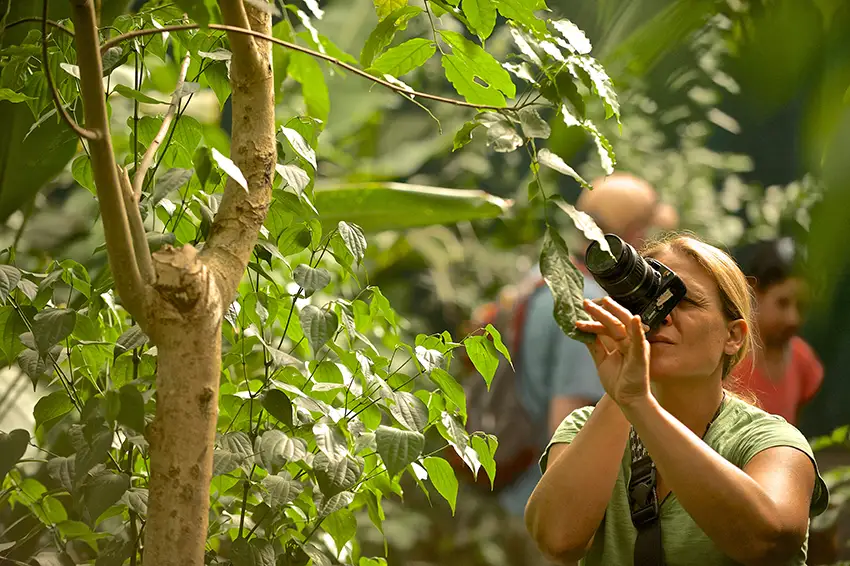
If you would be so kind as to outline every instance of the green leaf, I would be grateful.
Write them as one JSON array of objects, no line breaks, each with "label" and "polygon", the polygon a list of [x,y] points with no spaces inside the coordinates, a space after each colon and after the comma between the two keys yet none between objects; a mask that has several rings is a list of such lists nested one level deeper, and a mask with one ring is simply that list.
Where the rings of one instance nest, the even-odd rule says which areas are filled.
[{"label": "green leaf", "polygon": [[190,180],[194,172],[193,169],[173,168],[160,175],[156,182],[153,192],[152,201],[154,205],[170,194],[172,192],[180,189]]},{"label": "green leaf", "polygon": [[330,284],[330,274],[325,268],[314,268],[306,264],[299,264],[293,271],[293,279],[304,291],[307,297],[318,291],[322,290]]},{"label": "green leaf", "polygon": [[237,538],[233,543],[230,549],[230,557],[234,566],[275,566],[275,554],[274,549],[271,543],[265,540],[253,538],[249,541],[243,538]]},{"label": "green leaf", "polygon": [[39,399],[34,408],[33,412],[36,428],[56,418],[63,416],[73,409],[73,405],[70,400],[67,393],[63,390],[59,390]]},{"label": "green leaf", "polygon": [[603,231],[596,223],[591,216],[584,212],[567,203],[558,197],[552,199],[560,209],[568,215],[577,229],[581,231],[585,238],[591,241],[596,241],[604,251],[610,252],[610,248]]},{"label": "green leaf", "polygon": [[276,170],[282,177],[286,185],[292,188],[299,193],[303,192],[305,188],[309,185],[311,180],[309,175],[302,169],[294,165],[284,165],[278,164],[276,166]]},{"label": "green leaf", "polygon": [[576,52],[583,55],[591,53],[592,46],[585,34],[581,29],[569,20],[554,20],[550,22]]},{"label": "green leaf", "polygon": [[472,133],[477,127],[481,126],[481,123],[477,121],[470,121],[465,123],[455,135],[453,143],[453,152],[463,147],[472,141]]},{"label": "green leaf", "polygon": [[72,168],[72,175],[74,179],[79,185],[88,190],[93,194],[96,194],[96,187],[94,182],[93,173],[89,156],[84,154],[78,157],[73,161]]},{"label": "green leaf", "polygon": [[321,502],[317,502],[317,513],[319,517],[325,517],[341,509],[346,507],[352,503],[354,499],[354,494],[349,491],[345,491],[331,497],[328,499],[322,499]]},{"label": "green leaf", "polygon": [[329,231],[338,225],[339,221],[358,224],[365,232],[373,233],[388,230],[396,230],[440,224],[453,224],[461,221],[501,217],[512,204],[482,191],[452,189],[388,182],[366,182],[354,184],[316,187],[314,203],[320,211],[323,228]]},{"label": "green leaf", "polygon": [[143,397],[135,385],[129,384],[122,386],[119,392],[120,396],[120,409],[117,419],[118,423],[140,433],[145,433],[145,410]]},{"label": "green leaf", "polygon": [[481,80],[500,91],[508,97],[515,97],[516,89],[509,74],[492,56],[479,46],[465,38],[461,33],[441,30],[440,34],[444,41],[451,46],[453,56],[462,61],[467,66],[473,70],[473,74]]},{"label": "green leaf", "polygon": [[619,122],[620,112],[619,101],[610,79],[602,66],[594,59],[588,56],[581,55],[570,59],[577,67],[586,73],[590,80],[594,90],[602,101],[606,111],[606,119],[615,116]]},{"label": "green leaf", "polygon": [[462,10],[474,31],[480,38],[485,39],[490,36],[495,26],[496,20],[496,10],[493,0],[462,0],[461,5]]},{"label": "green leaf", "polygon": [[193,157],[193,162],[194,170],[202,187],[204,187],[212,172],[212,161],[210,148],[206,146],[201,146],[197,148]]},{"label": "green leaf", "polygon": [[496,152],[505,153],[511,152],[517,149],[522,145],[523,141],[515,129],[513,124],[507,117],[500,113],[496,112],[483,112],[477,116],[477,120],[487,129],[487,137],[488,145],[492,147]]},{"label": "green leaf", "polygon": [[446,460],[436,457],[428,457],[423,460],[423,465],[428,473],[431,482],[440,494],[449,504],[454,516],[458,491],[458,482],[451,466]]},{"label": "green leaf", "polygon": [[292,405],[290,400],[282,391],[275,389],[269,389],[263,395],[262,400],[262,404],[268,413],[291,428],[293,425]]},{"label": "green leaf", "polygon": [[312,429],[317,447],[328,457],[333,460],[339,459],[347,454],[347,448],[345,440],[341,437],[337,431],[336,425],[330,425],[326,422],[319,422],[313,425]]},{"label": "green leaf", "polygon": [[369,68],[377,55],[381,53],[387,46],[391,44],[395,34],[398,31],[406,29],[408,21],[422,12],[422,8],[407,5],[394,11],[381,21],[370,34],[361,52],[360,59],[361,66],[365,68]]},{"label": "green leaf", "polygon": [[408,5],[408,0],[373,0],[376,12],[379,20],[383,20],[389,16],[393,12]]},{"label": "green leaf", "polygon": [[46,355],[51,347],[59,343],[72,334],[76,323],[76,314],[74,310],[68,309],[46,309],[35,315],[33,325],[33,333],[39,354]]},{"label": "green leaf", "polygon": [[387,566],[387,562],[384,558],[378,557],[377,558],[361,557],[358,566]]},{"label": "green leaf", "polygon": [[509,350],[504,343],[498,330],[491,324],[486,324],[485,330],[488,335],[492,337],[494,345],[497,351],[503,354],[507,361],[513,366]]},{"label": "green leaf", "polygon": [[461,452],[465,451],[468,445],[468,434],[464,428],[457,421],[452,415],[447,412],[443,411],[440,416],[440,420],[438,423],[438,429],[447,441],[455,445]]},{"label": "green leaf", "polygon": [[357,527],[357,521],[353,513],[347,507],[328,515],[322,523],[322,527],[333,539],[336,545],[337,549],[341,549],[356,535]]},{"label": "green leaf", "polygon": [[477,371],[481,374],[485,381],[488,389],[498,367],[499,361],[496,349],[490,340],[482,336],[472,336],[467,338],[463,341],[468,357],[472,362]]},{"label": "green leaf", "polygon": [[579,320],[592,320],[583,307],[583,277],[571,260],[568,248],[562,237],[551,228],[547,228],[540,258],[540,264],[541,272],[554,297],[554,318],[565,334],[574,339],[586,342],[595,341],[595,335],[580,331],[574,325]]},{"label": "green leaf", "polygon": [[190,19],[196,21],[203,29],[207,26],[210,18],[208,8],[203,0],[177,0],[175,2],[180,9],[187,14]]},{"label": "green leaf", "polygon": [[267,475],[261,482],[263,487],[267,493],[264,497],[264,502],[273,509],[277,509],[285,506],[295,500],[299,494],[303,491],[302,485],[291,477],[290,473],[286,471],[282,471],[275,475]]},{"label": "green leaf", "polygon": [[292,52],[288,70],[289,76],[302,85],[302,93],[309,115],[326,123],[330,110],[330,100],[328,88],[320,65],[313,57],[303,53]]},{"label": "green leaf", "polygon": [[435,54],[436,48],[433,41],[425,38],[414,38],[386,51],[374,61],[371,68],[382,74],[389,74],[396,77],[400,77],[422,65]]},{"label": "green leaf", "polygon": [[462,416],[466,418],[466,397],[463,387],[447,372],[439,368],[434,368],[430,374],[431,379],[440,389],[447,398],[458,407]]},{"label": "green leaf", "polygon": [[121,500],[128,508],[143,517],[146,517],[148,512],[148,505],[149,493],[147,489],[141,488],[131,488],[122,496]]},{"label": "green leaf", "polygon": [[126,352],[130,352],[145,345],[149,340],[147,336],[138,325],[134,325],[123,332],[116,342],[113,352],[113,360]]},{"label": "green leaf", "polygon": [[74,493],[75,481],[75,455],[68,457],[54,457],[48,461],[47,468],[49,476],[57,480],[61,485],[65,489],[70,493]]},{"label": "green leaf", "polygon": [[18,354],[17,361],[19,366],[30,378],[34,388],[35,389],[39,379],[43,376],[52,374],[53,370],[52,364],[48,358],[52,357],[52,353],[45,357],[41,356],[38,352],[30,349],[25,349]]},{"label": "green leaf", "polygon": [[376,441],[379,453],[391,477],[395,476],[418,458],[424,446],[425,438],[419,431],[405,431],[381,425],[376,431]]},{"label": "green leaf", "polygon": [[84,486],[84,508],[89,517],[88,524],[94,524],[104,511],[119,501],[130,485],[129,477],[123,474],[105,471],[87,480]]},{"label": "green leaf", "polygon": [[499,13],[505,18],[522,24],[529,28],[542,33],[546,33],[546,28],[545,23],[534,15],[534,10],[537,9],[545,8],[545,4],[536,0],[494,0]]},{"label": "green leaf", "polygon": [[281,133],[287,141],[289,146],[302,158],[310,164],[315,171],[317,168],[317,161],[315,152],[300,133],[294,129],[282,125]]},{"label": "green leaf", "polygon": [[399,391],[392,394],[394,403],[390,405],[390,413],[404,426],[408,429],[414,431],[423,431],[428,422],[428,410],[426,405],[418,398],[409,392]]},{"label": "green leaf", "polygon": [[[219,108],[222,108],[231,94],[231,84],[228,76],[227,63],[218,60],[206,65],[204,69],[204,76],[213,92],[214,92],[219,103]],[[212,55],[221,56],[217,53],[225,52],[229,54],[227,50],[219,49],[212,53],[207,53],[207,55]]]},{"label": "green leaf", "polygon": [[534,108],[528,107],[520,110],[518,114],[520,119],[522,130],[526,138],[532,138],[547,139],[551,133],[551,129],[547,122],[543,120]]},{"label": "green leaf", "polygon": [[337,226],[339,234],[345,244],[346,248],[351,252],[358,264],[365,258],[365,252],[367,248],[367,242],[362,229],[356,224],[340,221]]},{"label": "green leaf", "polygon": [[95,419],[84,425],[72,425],[68,431],[71,442],[76,452],[74,469],[75,475],[75,482],[79,483],[94,466],[104,462],[112,445],[113,437],[113,432],[106,427],[106,423],[101,419]]},{"label": "green leaf", "polygon": [[485,470],[491,482],[491,489],[493,489],[496,472],[496,464],[494,458],[495,447],[492,446],[480,436],[475,435],[471,437],[470,443],[472,447],[477,453],[482,466]]},{"label": "green leaf", "polygon": [[169,104],[169,102],[159,100],[145,94],[138,90],[133,89],[121,84],[117,84],[114,89],[118,93],[125,97],[142,103],[151,104]]},{"label": "green leaf", "polygon": [[558,172],[571,177],[577,181],[584,189],[592,190],[592,187],[571,167],[560,157],[546,148],[539,150],[537,155],[539,163],[548,167]]},{"label": "green leaf", "polygon": [[313,465],[313,470],[322,493],[327,498],[354,487],[363,473],[364,465],[362,459],[352,457],[347,455],[341,458],[332,459],[327,456],[325,452],[320,452],[314,456]]},{"label": "green leaf", "polygon": [[5,305],[6,299],[21,280],[21,272],[15,267],[11,265],[0,265],[0,302]]},{"label": "green leaf", "polygon": [[216,164],[233,180],[247,192],[249,191],[247,181],[238,166],[231,160],[219,152],[216,148],[212,148],[211,151],[212,157]]},{"label": "green leaf", "polygon": [[8,101],[12,103],[17,103],[31,101],[35,100],[35,98],[26,95],[22,93],[19,93],[7,88],[0,88],[0,101]]},{"label": "green leaf", "polygon": [[261,461],[267,471],[274,473],[285,465],[290,462],[295,462],[303,460],[307,453],[306,446],[303,440],[296,438],[292,438],[278,430],[271,430],[264,432],[258,441],[258,452]]},{"label": "green leaf", "polygon": [[7,473],[14,468],[17,463],[23,456],[26,451],[30,439],[30,435],[26,430],[20,429],[16,429],[8,433],[0,432],[0,483],[1,485]]},{"label": "green leaf", "polygon": [[313,305],[306,305],[299,314],[299,320],[305,335],[314,353],[318,352],[332,337],[336,331],[338,326],[338,320],[337,316],[334,312],[322,309]]}]

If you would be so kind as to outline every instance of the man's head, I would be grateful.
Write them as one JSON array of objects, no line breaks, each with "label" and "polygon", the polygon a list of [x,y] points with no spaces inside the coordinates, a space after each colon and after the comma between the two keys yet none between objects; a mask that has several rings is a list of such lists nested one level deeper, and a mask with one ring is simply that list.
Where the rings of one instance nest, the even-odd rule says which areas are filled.
[{"label": "man's head", "polygon": [[776,240],[762,241],[744,246],[735,254],[738,262],[748,279],[756,299],[756,323],[760,340],[766,348],[783,348],[797,332],[801,323],[803,306],[806,290],[805,282],[798,274],[799,255],[792,240],[787,238]]},{"label": "man's head", "polygon": [[678,223],[678,216],[674,208],[660,202],[656,191],[645,181],[629,174],[617,173],[592,182],[593,190],[586,190],[582,192],[576,204],[576,208],[590,215],[604,232],[616,234],[635,247],[640,247],[652,228],[667,230],[677,229]]}]

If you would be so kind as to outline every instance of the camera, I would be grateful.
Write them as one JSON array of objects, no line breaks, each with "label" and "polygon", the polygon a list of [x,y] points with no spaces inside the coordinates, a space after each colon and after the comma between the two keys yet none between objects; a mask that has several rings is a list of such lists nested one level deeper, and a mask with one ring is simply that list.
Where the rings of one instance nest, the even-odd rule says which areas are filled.
[{"label": "camera", "polygon": [[595,241],[588,246],[585,256],[585,265],[599,285],[616,301],[632,313],[639,316],[644,324],[652,330],[656,329],[679,302],[686,296],[687,288],[677,274],[660,262],[652,258],[644,258],[630,245],[614,234],[606,234],[605,238],[611,250],[611,254],[603,250],[599,242]]}]

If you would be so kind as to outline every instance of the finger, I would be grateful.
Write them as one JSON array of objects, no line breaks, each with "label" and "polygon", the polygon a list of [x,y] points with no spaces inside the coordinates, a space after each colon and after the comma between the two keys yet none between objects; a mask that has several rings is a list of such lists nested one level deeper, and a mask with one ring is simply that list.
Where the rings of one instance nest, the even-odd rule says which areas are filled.
[{"label": "finger", "polygon": [[590,301],[585,300],[585,309],[592,318],[605,326],[610,336],[616,339],[626,339],[627,333],[625,325],[612,314],[600,306]]},{"label": "finger", "polygon": [[629,322],[628,328],[631,345],[631,355],[635,356],[648,362],[649,358],[649,344],[645,336],[642,323],[640,317],[634,315]]},{"label": "finger", "polygon": [[625,326],[628,327],[630,320],[634,315],[608,295],[601,300],[600,306],[612,315]]}]

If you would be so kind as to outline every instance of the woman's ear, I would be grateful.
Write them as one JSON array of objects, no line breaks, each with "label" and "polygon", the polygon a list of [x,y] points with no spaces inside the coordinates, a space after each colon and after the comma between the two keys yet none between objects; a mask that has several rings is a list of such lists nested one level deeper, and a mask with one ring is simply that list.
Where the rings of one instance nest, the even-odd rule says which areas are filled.
[{"label": "woman's ear", "polygon": [[748,325],[744,319],[738,319],[728,323],[727,328],[728,334],[726,342],[724,346],[724,353],[731,356],[735,355],[743,346],[746,340],[749,330]]}]

